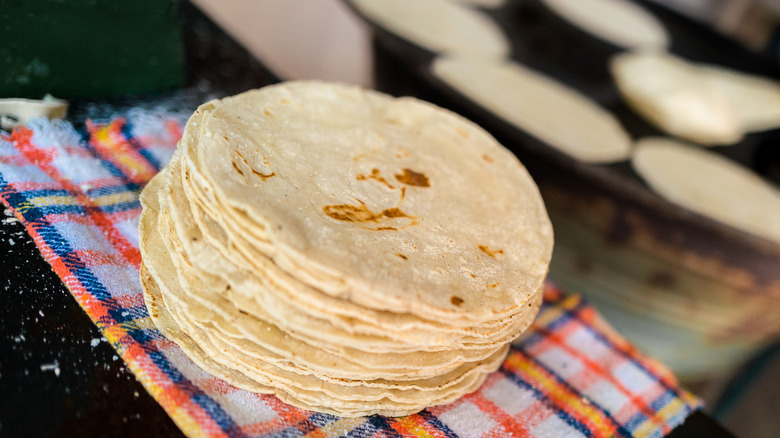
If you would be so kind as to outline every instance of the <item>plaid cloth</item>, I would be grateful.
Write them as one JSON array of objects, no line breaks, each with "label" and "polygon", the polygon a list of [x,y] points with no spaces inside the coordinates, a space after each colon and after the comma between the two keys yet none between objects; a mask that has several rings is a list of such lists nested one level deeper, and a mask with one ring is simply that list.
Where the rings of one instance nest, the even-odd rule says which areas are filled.
[{"label": "plaid cloth", "polygon": [[449,405],[431,408],[415,415],[399,418],[370,417],[351,419],[309,412],[283,404],[275,397],[242,391],[200,370],[153,326],[143,301],[140,282],[137,220],[141,210],[137,195],[143,186],[169,159],[181,134],[183,116],[134,110],[105,124],[89,122],[79,130],[66,122],[36,120],[0,139],[0,196],[32,236],[42,254],[136,376],[185,433],[190,436],[443,437],[518,436],[555,437],[606,436],[658,437],[668,433],[701,405],[695,397],[678,387],[674,377],[664,366],[644,356],[608,326],[593,309],[578,296],[566,296],[548,284],[542,309],[536,323],[515,345],[503,366],[477,391]]}]

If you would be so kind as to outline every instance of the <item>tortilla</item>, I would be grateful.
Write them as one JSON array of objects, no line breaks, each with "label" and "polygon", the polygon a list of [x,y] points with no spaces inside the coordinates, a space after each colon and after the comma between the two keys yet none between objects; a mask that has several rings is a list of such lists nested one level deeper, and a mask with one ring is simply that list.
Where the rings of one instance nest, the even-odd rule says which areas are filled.
[{"label": "tortilla", "polygon": [[774,79],[766,78],[712,65],[697,65],[696,68],[702,80],[712,89],[725,98],[736,115],[739,125],[744,132],[757,132],[780,127],[780,84]]},{"label": "tortilla", "polygon": [[380,26],[387,29],[417,45],[436,53],[457,54],[500,59],[508,56],[510,49],[509,43],[503,32],[491,18],[481,12],[459,3],[445,0],[352,0],[352,4],[366,17]]},{"label": "tortilla", "polygon": [[652,189],[673,203],[723,223],[775,242],[780,242],[780,191],[750,170],[720,155],[666,138],[647,138],[639,141],[632,162],[633,167]]},{"label": "tortilla", "polygon": [[577,91],[543,75],[514,62],[495,62],[453,57],[435,59],[432,72],[439,79],[496,115],[554,148],[581,161],[599,163],[626,160],[630,154],[631,139],[615,117],[590,99]]},{"label": "tortilla", "polygon": [[620,92],[623,97],[635,110],[660,129],[668,133],[689,141],[705,145],[721,145],[732,144],[740,140],[744,133],[736,108],[726,95],[719,92],[706,81],[694,66],[674,56],[660,52],[645,51],[617,55],[611,62],[611,71]]},{"label": "tortilla", "polygon": [[561,17],[574,25],[595,36],[616,46],[626,49],[645,49],[649,48],[666,49],[670,44],[670,37],[662,23],[646,10],[632,1],[620,0],[541,0],[545,5]]}]

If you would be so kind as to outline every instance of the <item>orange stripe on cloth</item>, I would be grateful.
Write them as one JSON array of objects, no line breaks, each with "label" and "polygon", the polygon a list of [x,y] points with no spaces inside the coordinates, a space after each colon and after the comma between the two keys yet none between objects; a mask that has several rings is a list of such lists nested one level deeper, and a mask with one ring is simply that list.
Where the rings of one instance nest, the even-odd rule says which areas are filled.
[{"label": "orange stripe on cloth", "polygon": [[411,416],[397,418],[389,421],[391,428],[397,431],[403,436],[411,436],[419,438],[447,438],[446,434],[426,421],[424,417],[418,414],[410,415]]},{"label": "orange stripe on cloth", "polygon": [[125,118],[117,118],[107,124],[97,124],[87,119],[86,126],[90,136],[89,143],[95,150],[101,158],[111,163],[115,166],[134,183],[140,186],[144,185],[157,173],[157,169],[142,156],[138,151],[127,139],[121,131],[125,123]]},{"label": "orange stripe on cloth", "polygon": [[[650,421],[659,426],[665,426],[665,421],[659,418],[656,411],[649,406],[645,400],[634,394],[609,371],[600,364],[568,345],[565,338],[559,332],[554,332],[543,327],[536,327],[537,332],[542,334],[556,346],[573,356],[590,370],[601,378],[607,380],[619,390],[630,402],[635,407],[637,412],[644,414]],[[666,429],[664,433],[669,432]]]},{"label": "orange stripe on cloth", "polygon": [[601,410],[594,406],[586,399],[562,385],[546,370],[537,364],[522,351],[513,349],[504,364],[504,368],[518,375],[530,385],[534,387],[544,394],[550,402],[554,404],[556,408],[566,413],[600,436],[614,436],[617,428],[611,419]]},{"label": "orange stripe on cloth", "polygon": [[685,391],[681,391],[676,378],[670,369],[651,358],[642,354],[638,349],[606,322],[592,306],[588,306],[580,309],[576,312],[571,313],[572,316],[602,335],[610,344],[610,348],[623,355],[628,359],[641,365],[647,369],[651,374],[655,376],[657,381],[665,387],[670,390],[678,397],[683,397]]}]

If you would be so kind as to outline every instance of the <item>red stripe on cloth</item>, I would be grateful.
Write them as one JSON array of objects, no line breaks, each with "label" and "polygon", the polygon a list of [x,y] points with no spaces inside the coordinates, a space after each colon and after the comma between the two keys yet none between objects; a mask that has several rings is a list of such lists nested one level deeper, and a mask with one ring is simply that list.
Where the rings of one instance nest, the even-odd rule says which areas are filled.
[{"label": "red stripe on cloth", "polygon": [[276,413],[277,417],[271,420],[252,424],[241,427],[242,431],[245,430],[252,434],[266,434],[275,433],[293,427],[299,427],[301,423],[308,420],[310,412],[285,404],[274,395],[258,395],[262,400],[272,411]]},{"label": "red stripe on cloth", "polygon": [[223,395],[231,393],[238,389],[224,380],[216,377],[210,377],[212,378],[205,379],[199,382],[199,386],[208,393],[213,393]]},{"label": "red stripe on cloth", "polygon": [[525,424],[509,414],[503,409],[482,395],[482,390],[468,395],[464,398],[479,408],[482,412],[487,414],[506,432],[513,436],[528,436],[530,432]]},{"label": "red stripe on cloth", "polygon": [[556,303],[560,301],[565,297],[564,293],[550,282],[545,280],[543,287],[543,299],[544,303],[548,304],[552,304]]},{"label": "red stripe on cloth", "polygon": [[86,267],[94,267],[106,265],[119,266],[126,266],[122,260],[118,260],[113,254],[108,254],[102,251],[82,249],[78,250],[74,250],[72,253],[85,263]]},{"label": "red stripe on cloth", "polygon": [[72,213],[53,213],[45,216],[46,222],[50,225],[54,225],[58,223],[74,223],[82,225],[93,225],[92,220],[88,217],[84,215]]},{"label": "red stripe on cloth", "polygon": [[89,142],[101,158],[113,164],[131,181],[140,186],[144,185],[157,173],[157,169],[143,157],[121,132],[125,122],[125,118],[117,118],[106,124],[97,124],[88,119],[86,124],[90,137]]},{"label": "red stripe on cloth", "polygon": [[682,395],[675,376],[664,366],[660,366],[652,359],[644,355],[632,344],[625,338],[616,332],[598,313],[593,306],[584,306],[569,313],[572,317],[580,321],[585,325],[593,329],[594,333],[599,333],[609,342],[608,347],[613,350],[623,355],[627,359],[640,365],[645,368],[653,379],[657,381],[667,389],[673,392],[675,396],[683,400],[686,400]]},{"label": "red stripe on cloth", "polygon": [[55,154],[49,150],[42,150],[33,145],[31,140],[33,131],[26,128],[16,128],[11,134],[8,139],[19,151],[51,178],[60,184],[77,199],[78,203],[83,205],[93,223],[102,231],[109,241],[119,252],[125,260],[138,270],[141,260],[140,251],[128,241],[94,202],[69,180],[63,177],[59,171],[52,163]]},{"label": "red stripe on cloth", "polygon": [[124,295],[114,298],[117,304],[122,307],[127,309],[140,308],[145,306],[145,302],[142,293],[129,293]]},{"label": "red stripe on cloth", "polygon": [[181,389],[178,384],[172,381],[164,371],[160,369],[148,355],[142,346],[127,336],[129,342],[121,344],[127,347],[119,352],[135,373],[142,372],[148,376],[158,391],[155,397],[163,408],[173,418],[179,418],[178,411],[185,411],[196,422],[203,432],[209,436],[227,436],[211,415],[194,401],[189,393]]},{"label": "red stripe on cloth", "polygon": [[0,155],[0,163],[9,165],[17,167],[21,167],[34,165],[28,161],[25,156],[15,155],[10,156],[6,155]]},{"label": "red stripe on cloth", "polygon": [[598,433],[603,433],[605,437],[614,435],[618,427],[615,420],[601,410],[594,407],[577,392],[558,382],[559,377],[538,364],[529,354],[521,350],[517,349],[511,352],[502,367],[516,375],[544,395],[547,400],[558,410],[564,412],[589,430]]},{"label": "red stripe on cloth", "polygon": [[109,219],[115,224],[121,222],[137,218],[139,217],[142,210],[141,206],[131,209],[124,210],[113,213],[108,214]]},{"label": "red stripe on cloth", "polygon": [[160,135],[156,134],[134,133],[130,140],[131,144],[139,149],[145,149],[145,150],[157,148],[166,149],[175,149],[179,140],[183,134],[183,125],[176,120],[169,119],[164,122],[165,131]]},{"label": "red stripe on cloth", "polygon": [[34,191],[43,190],[56,190],[60,189],[59,183],[51,182],[44,182],[22,181],[16,182],[9,182],[8,185],[10,188],[18,192]]},{"label": "red stripe on cloth", "polygon": [[[585,366],[600,379],[606,380],[615,386],[621,393],[625,395],[634,407],[634,412],[640,412],[656,425],[664,426],[665,420],[659,418],[657,412],[651,408],[640,396],[636,395],[622,384],[612,373],[601,364],[591,359],[577,350],[568,345],[563,335],[558,331],[551,331],[544,327],[536,327],[537,331],[545,336],[547,340],[574,357]],[[666,429],[664,433],[669,432]]]}]

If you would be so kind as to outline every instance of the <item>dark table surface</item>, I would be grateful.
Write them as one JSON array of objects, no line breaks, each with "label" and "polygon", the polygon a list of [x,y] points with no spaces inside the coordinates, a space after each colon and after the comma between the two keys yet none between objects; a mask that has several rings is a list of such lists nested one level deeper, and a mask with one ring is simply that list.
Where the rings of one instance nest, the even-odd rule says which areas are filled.
[{"label": "dark table surface", "polygon": [[[162,408],[143,388],[45,261],[22,225],[7,211],[0,215],[0,345],[0,437],[30,437],[63,436],[73,437],[182,436],[181,432]],[[275,82],[276,78],[209,20],[187,2],[181,8],[188,74],[188,87],[164,96],[134,96],[108,100],[72,102],[70,119],[78,123],[87,117],[101,117],[141,102],[173,101],[190,109],[207,98],[231,94]],[[696,413],[669,435],[675,437],[731,437],[706,414]]]}]

